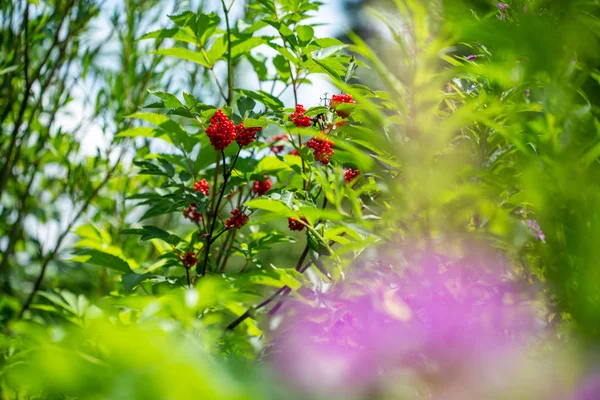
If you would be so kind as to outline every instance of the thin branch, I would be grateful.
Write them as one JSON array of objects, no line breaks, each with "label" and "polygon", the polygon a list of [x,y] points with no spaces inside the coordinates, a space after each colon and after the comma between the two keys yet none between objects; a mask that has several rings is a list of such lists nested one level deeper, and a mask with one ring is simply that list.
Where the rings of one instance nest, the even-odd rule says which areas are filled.
[{"label": "thin branch", "polygon": [[224,0],[221,0],[222,7],[225,15],[226,26],[227,42],[228,49],[227,53],[228,75],[228,93],[226,102],[228,106],[231,106],[233,99],[233,91],[234,81],[233,72],[232,55],[231,36],[231,32],[229,20],[229,11],[227,8]]},{"label": "thin branch", "polygon": [[[262,308],[266,306],[276,299],[280,294],[284,295],[292,290],[289,286],[285,285],[280,288],[268,298],[256,306],[250,308],[227,326],[225,330],[233,330],[246,319],[252,316],[253,312]],[[301,267],[304,261],[308,254],[310,248],[307,244],[300,257],[295,268],[298,271],[304,272],[312,262],[312,261],[304,268]]]}]

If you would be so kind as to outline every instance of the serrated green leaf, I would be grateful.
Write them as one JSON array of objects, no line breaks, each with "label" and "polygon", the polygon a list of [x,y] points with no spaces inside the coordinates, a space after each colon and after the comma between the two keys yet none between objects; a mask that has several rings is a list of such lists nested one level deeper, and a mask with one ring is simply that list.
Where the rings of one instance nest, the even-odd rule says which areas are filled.
[{"label": "serrated green leaf", "polygon": [[72,260],[91,264],[101,266],[119,271],[121,272],[128,273],[132,272],[128,263],[121,258],[114,255],[103,252],[99,250],[94,249],[80,248],[82,249],[77,249],[72,253],[77,255],[77,257],[72,258]]},{"label": "serrated green leaf", "polygon": [[151,53],[161,55],[168,56],[172,56],[181,59],[194,62],[210,69],[212,66],[204,54],[200,52],[193,51],[183,48],[169,48],[165,49],[159,49]]}]

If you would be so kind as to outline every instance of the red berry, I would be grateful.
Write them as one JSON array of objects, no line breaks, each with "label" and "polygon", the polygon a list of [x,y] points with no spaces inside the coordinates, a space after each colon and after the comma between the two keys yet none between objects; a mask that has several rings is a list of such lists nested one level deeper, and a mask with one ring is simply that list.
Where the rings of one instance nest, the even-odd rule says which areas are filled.
[{"label": "red berry", "polygon": [[209,194],[209,187],[207,182],[206,179],[202,179],[200,180],[194,184],[194,191],[201,193],[206,196],[210,195]]},{"label": "red berry", "polygon": [[[305,229],[305,225],[301,222],[300,221],[290,217],[289,219],[288,217],[288,226],[290,230],[295,231],[301,231]],[[305,223],[307,223],[307,220],[303,217],[301,217],[301,220]]]},{"label": "red berry", "polygon": [[211,125],[205,130],[215,150],[220,151],[226,148],[236,137],[236,127],[220,109],[210,118]]},{"label": "red berry", "polygon": [[351,168],[347,170],[346,169],[344,176],[344,181],[347,183],[349,183],[359,176],[360,173],[358,169],[353,171]]},{"label": "red berry", "polygon": [[300,156],[299,152],[297,151],[299,150],[293,149],[290,153],[290,155],[296,156]]},{"label": "red berry", "polygon": [[239,146],[242,147],[246,146],[253,142],[256,138],[256,133],[262,131],[262,127],[256,127],[244,128],[243,122],[235,127],[236,133],[236,137],[235,139]]},{"label": "red berry", "polygon": [[[277,135],[272,137],[269,141],[269,142],[273,143],[277,142],[288,141],[289,139],[287,135]],[[284,150],[284,146],[282,145],[272,145],[270,148],[273,153],[275,154],[279,154]]]},{"label": "red berry", "polygon": [[350,112],[346,111],[337,110],[339,105],[344,103],[351,104],[356,103],[352,98],[352,96],[348,94],[340,94],[338,95],[332,95],[329,105],[332,110],[336,111],[337,115],[343,118],[346,118],[350,116]]},{"label": "red berry", "polygon": [[202,219],[202,215],[197,211],[197,206],[193,204],[192,204],[188,206],[188,207],[183,213],[184,218],[188,219],[193,222],[199,223]]},{"label": "red berry", "polygon": [[239,229],[245,225],[248,222],[249,218],[246,214],[242,213],[238,208],[235,209],[231,211],[231,216],[226,222],[226,228],[229,229],[235,228]]},{"label": "red berry", "polygon": [[313,155],[315,159],[323,164],[327,165],[330,160],[330,156],[334,154],[333,146],[333,142],[325,138],[324,134],[320,137],[314,137],[309,140],[306,144],[307,147],[313,149]]},{"label": "red berry", "polygon": [[295,126],[300,127],[310,127],[311,125],[311,121],[310,117],[304,114],[306,110],[305,109],[302,105],[298,104],[296,107],[296,112],[291,114],[289,120],[293,122]]},{"label": "red berry", "polygon": [[264,181],[256,180],[254,183],[253,188],[253,192],[258,194],[260,196],[264,195],[264,194],[272,188],[272,181],[265,176],[266,180]]},{"label": "red berry", "polygon": [[180,255],[180,259],[185,267],[187,268],[191,268],[192,267],[196,264],[198,260],[195,256],[194,252],[188,252],[188,253]]}]

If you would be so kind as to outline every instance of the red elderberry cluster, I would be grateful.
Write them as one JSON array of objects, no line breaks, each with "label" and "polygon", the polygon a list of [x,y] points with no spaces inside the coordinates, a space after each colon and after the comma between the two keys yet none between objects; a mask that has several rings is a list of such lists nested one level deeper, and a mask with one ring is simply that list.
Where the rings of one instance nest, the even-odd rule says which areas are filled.
[{"label": "red elderberry cluster", "polygon": [[236,137],[236,128],[232,121],[230,121],[226,115],[219,109],[210,119],[211,125],[205,130],[215,150],[220,151],[226,148],[230,144],[231,144]]},{"label": "red elderberry cluster", "polygon": [[266,180],[264,181],[256,180],[253,185],[253,192],[261,196],[263,195],[272,188],[272,182],[269,178],[265,176]]},{"label": "red elderberry cluster", "polygon": [[[277,135],[272,137],[272,138],[268,141],[272,143],[283,141],[288,141],[289,139],[287,135]],[[284,150],[284,146],[282,145],[272,145],[270,148],[273,153],[277,155],[278,154],[279,154]]]},{"label": "red elderberry cluster", "polygon": [[236,229],[240,229],[242,227],[248,222],[249,218],[246,214],[242,213],[238,208],[235,209],[230,212],[232,216],[227,220],[225,225],[227,229],[231,229],[235,227]]},{"label": "red elderberry cluster", "polygon": [[262,127],[253,127],[245,128],[243,122],[235,127],[236,136],[235,139],[239,146],[242,147],[246,146],[253,142],[256,138],[256,134],[261,131],[262,131]]},{"label": "red elderberry cluster", "polygon": [[190,221],[198,223],[202,220],[202,215],[197,210],[197,206],[193,204],[192,204],[188,206],[188,207],[183,213],[184,218],[189,219]]},{"label": "red elderberry cluster", "polygon": [[196,264],[198,260],[194,253],[195,252],[188,252],[188,253],[180,255],[180,259],[185,267],[187,268],[191,268],[192,267]]},{"label": "red elderberry cluster", "polygon": [[341,94],[337,95],[332,95],[332,97],[329,104],[330,108],[336,111],[337,115],[343,118],[346,118],[350,116],[350,113],[346,111],[337,110],[339,105],[345,103],[347,104],[356,103],[352,98],[352,95],[346,94]]},{"label": "red elderberry cluster", "polygon": [[296,127],[310,127],[311,125],[311,121],[310,117],[305,115],[306,110],[305,109],[303,105],[298,104],[296,107],[296,112],[291,114],[289,119],[293,122]]},{"label": "red elderberry cluster", "polygon": [[313,149],[313,154],[315,159],[325,165],[329,164],[330,158],[334,153],[333,146],[334,143],[323,136],[321,137],[314,137],[309,140],[306,144],[307,147]]},{"label": "red elderberry cluster", "polygon": [[346,169],[344,176],[344,181],[347,183],[349,183],[359,176],[360,174],[359,170],[352,170],[351,168],[347,170]]},{"label": "red elderberry cluster", "polygon": [[209,187],[207,182],[206,179],[201,179],[195,183],[193,188],[194,190],[195,191],[204,195],[207,196],[209,195]]},{"label": "red elderberry cluster", "polygon": [[[300,221],[296,219],[290,217],[289,219],[288,217],[288,226],[290,230],[295,231],[300,231],[304,230],[306,226]],[[307,220],[303,217],[301,217],[301,220],[305,223],[307,223]]]}]

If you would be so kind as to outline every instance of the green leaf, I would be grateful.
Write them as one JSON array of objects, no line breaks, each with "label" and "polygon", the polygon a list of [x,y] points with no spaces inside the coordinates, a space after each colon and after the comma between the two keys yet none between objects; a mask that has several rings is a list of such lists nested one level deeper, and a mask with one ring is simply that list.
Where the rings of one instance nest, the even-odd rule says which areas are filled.
[{"label": "green leaf", "polygon": [[179,14],[173,15],[168,15],[168,18],[172,20],[175,24],[181,27],[188,26],[189,26],[190,22],[195,20],[196,15],[191,11],[186,11],[184,12]]},{"label": "green leaf", "polygon": [[121,258],[95,249],[82,248],[74,250],[73,254],[75,254],[79,257],[72,258],[73,261],[81,262],[101,266],[119,271],[121,272],[128,273],[132,272],[128,263]]},{"label": "green leaf", "polygon": [[213,12],[209,14],[203,14],[201,13],[197,15],[197,18],[195,30],[196,35],[201,44],[204,45],[209,37],[214,32],[221,20],[217,14]]},{"label": "green leaf", "polygon": [[162,29],[148,33],[139,38],[138,40],[155,39],[160,39],[169,38],[174,40],[192,44],[196,45],[197,41],[196,38],[191,34],[187,31],[175,28],[170,29]]},{"label": "green leaf", "polygon": [[318,65],[321,69],[333,78],[338,81],[342,79],[340,75],[336,69],[323,60],[312,59],[312,63],[313,62]]},{"label": "green leaf", "polygon": [[184,92],[183,93],[184,100],[185,102],[187,107],[191,109],[194,108],[194,107],[198,101],[197,100],[194,95]]},{"label": "green leaf", "polygon": [[[238,98],[237,104],[238,110],[240,114],[243,118],[246,114],[246,113],[252,111],[256,105],[256,103],[252,98],[245,96]],[[246,126],[246,122],[244,125]]]},{"label": "green leaf", "polygon": [[278,172],[282,170],[291,170],[291,168],[286,162],[282,161],[279,157],[275,156],[264,156],[260,161],[256,167],[254,174],[267,175]]},{"label": "green leaf", "polygon": [[227,50],[227,45],[226,38],[224,35],[216,38],[207,54],[208,61],[210,66],[212,66],[223,57]]},{"label": "green leaf", "polygon": [[159,49],[151,53],[155,54],[167,56],[172,56],[181,59],[194,62],[208,68],[212,67],[208,60],[203,53],[199,52],[192,51],[184,48],[170,48],[166,49]]},{"label": "green leaf", "polygon": [[278,110],[284,108],[284,104],[281,100],[274,96],[266,92],[261,90],[255,91],[246,90],[242,89],[237,89],[236,91],[246,96],[250,97],[259,102],[263,104],[269,108],[273,110]]},{"label": "green leaf", "polygon": [[278,78],[279,79],[284,81],[290,78],[290,74],[289,63],[281,54],[277,54],[272,60],[272,62],[276,69],[277,70]]},{"label": "green leaf", "polygon": [[242,38],[238,40],[232,41],[232,47],[231,51],[232,51],[231,57],[235,58],[248,53],[254,48],[262,44],[268,43],[268,39],[264,37],[251,37],[249,38]]},{"label": "green leaf", "polygon": [[141,235],[140,241],[147,241],[153,239],[159,239],[164,241],[170,244],[175,245],[179,244],[183,240],[177,236],[170,233],[160,228],[153,226],[149,225],[145,225],[140,229],[128,229],[120,231],[122,234],[126,234]]},{"label": "green leaf", "polygon": [[332,275],[328,272],[323,263],[318,252],[311,250],[310,253],[310,257],[313,264],[317,269],[320,272],[326,277],[330,280],[332,279]]},{"label": "green leaf", "polygon": [[318,38],[314,40],[314,43],[321,48],[324,48],[338,46],[343,47],[347,45],[345,44],[339,40],[334,38]]},{"label": "green leaf", "polygon": [[352,55],[352,57],[347,69],[346,74],[344,78],[344,83],[347,83],[352,79],[357,68],[357,64],[354,55]]},{"label": "green leaf", "polygon": [[296,32],[301,45],[307,45],[313,39],[314,35],[314,30],[311,26],[307,26],[300,25],[296,26]]},{"label": "green leaf", "polygon": [[127,293],[129,293],[138,285],[145,280],[152,276],[151,274],[147,273],[143,274],[129,273],[122,276],[122,283],[124,288]]},{"label": "green leaf", "polygon": [[154,128],[148,127],[136,127],[119,132],[115,137],[148,137],[159,138],[164,140],[172,144],[172,142],[168,135],[163,131]]},{"label": "green leaf", "polygon": [[169,177],[174,177],[175,173],[174,167],[166,160],[161,158],[158,158],[158,160],[162,167]]},{"label": "green leaf", "polygon": [[166,92],[158,91],[150,91],[148,92],[159,98],[163,100],[166,108],[171,108],[175,109],[180,108],[185,108],[185,107],[175,95]]},{"label": "green leaf", "polygon": [[296,215],[291,208],[281,201],[265,198],[259,198],[251,200],[245,204],[248,208],[264,210],[279,215],[286,217],[292,217]]},{"label": "green leaf", "polygon": [[271,121],[263,117],[262,117],[258,119],[250,118],[246,118],[244,121],[244,125],[246,128],[255,127],[261,127],[263,128],[267,126]]}]

